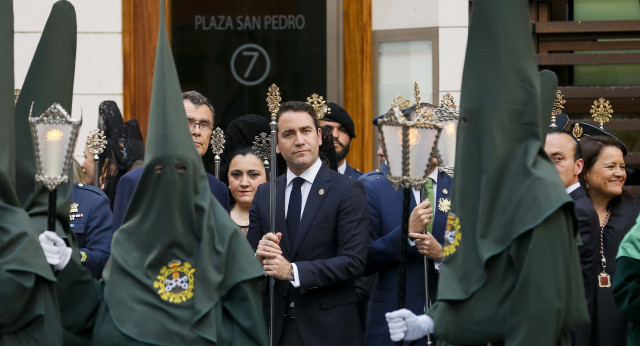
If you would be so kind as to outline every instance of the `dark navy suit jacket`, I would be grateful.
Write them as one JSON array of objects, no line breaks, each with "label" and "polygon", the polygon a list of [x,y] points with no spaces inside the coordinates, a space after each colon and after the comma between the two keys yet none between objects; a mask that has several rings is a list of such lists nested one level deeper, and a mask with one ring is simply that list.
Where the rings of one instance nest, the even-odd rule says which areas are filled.
[{"label": "dark navy suit jacket", "polygon": [[[123,221],[125,213],[137,184],[141,177],[143,171],[143,167],[137,167],[122,176],[118,182],[113,209],[113,218],[112,231],[115,232],[121,225]],[[230,210],[229,195],[228,189],[226,185],[213,176],[207,173],[207,177],[209,184],[212,193],[224,208],[228,211]]]},{"label": "dark navy suit jacket", "polygon": [[[394,345],[390,338],[384,314],[398,309],[398,259],[400,248],[401,234],[403,189],[395,190],[386,177],[386,165],[381,165],[380,171],[369,172],[359,179],[365,185],[370,218],[370,235],[369,250],[365,274],[376,274],[374,284],[369,301],[365,337],[365,345]],[[405,307],[417,314],[424,314],[425,303],[424,256],[419,253],[415,247],[409,247],[405,302]],[[434,236],[440,243],[444,245],[444,234],[448,212],[443,211],[438,208],[440,199],[451,199],[452,193],[452,178],[441,171],[438,175],[434,209],[435,215],[432,231]],[[429,286],[430,302],[436,302],[438,273],[435,269],[433,261],[429,260]],[[417,205],[412,193],[411,204],[411,211]]]},{"label": "dark navy suit jacket", "polygon": [[[279,344],[283,325],[285,308],[294,301],[297,317],[296,322],[305,345],[362,345],[362,331],[353,280],[362,275],[365,266],[369,225],[364,189],[361,183],[331,170],[323,165],[314,180],[306,202],[294,245],[289,240],[286,225],[284,208],[286,175],[282,175],[276,179],[276,228],[284,234],[280,243],[285,258],[297,266],[301,286],[295,289],[289,281],[277,280],[274,287],[275,297],[274,307],[275,313],[273,333],[275,346]],[[250,210],[250,226],[247,237],[254,250],[263,235],[270,231],[270,183],[264,183],[258,189]],[[268,295],[264,292],[263,300],[268,311]]]},{"label": "dark navy suit jacket", "polygon": [[363,173],[351,167],[347,162],[344,175],[347,176],[348,176],[354,179],[358,179],[359,177],[363,175]]},{"label": "dark navy suit jacket", "polygon": [[70,225],[76,236],[81,257],[82,264],[97,278],[101,278],[102,271],[110,255],[110,250],[112,234],[111,230],[112,216],[109,200],[105,193],[98,188],[90,185],[80,184],[74,184],[72,189],[70,219]]},{"label": "dark navy suit jacket", "polygon": [[[599,253],[600,235],[599,218],[589,198],[583,188],[580,186],[569,194],[574,200],[574,212],[577,219],[577,229],[583,244],[579,248],[585,294],[589,316],[591,321],[597,321],[595,302],[597,287],[597,277],[599,273],[599,266],[600,260]],[[597,345],[597,328],[592,328],[592,326],[583,326],[585,327],[576,328],[573,332],[574,345],[581,346]]]}]

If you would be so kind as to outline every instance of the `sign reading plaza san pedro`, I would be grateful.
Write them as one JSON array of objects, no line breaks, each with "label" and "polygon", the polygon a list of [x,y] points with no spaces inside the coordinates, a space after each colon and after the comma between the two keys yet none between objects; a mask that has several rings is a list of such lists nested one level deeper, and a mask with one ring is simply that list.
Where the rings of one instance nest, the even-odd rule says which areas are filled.
[{"label": "sign reading plaza san pedro", "polygon": [[216,109],[216,126],[225,127],[233,118],[246,114],[268,115],[265,101],[267,88],[273,83],[279,85],[284,100],[304,100],[313,93],[326,95],[327,81],[327,34],[326,1],[290,0],[245,0],[223,1],[199,0],[171,1],[171,41],[182,89],[201,91],[212,103]]}]

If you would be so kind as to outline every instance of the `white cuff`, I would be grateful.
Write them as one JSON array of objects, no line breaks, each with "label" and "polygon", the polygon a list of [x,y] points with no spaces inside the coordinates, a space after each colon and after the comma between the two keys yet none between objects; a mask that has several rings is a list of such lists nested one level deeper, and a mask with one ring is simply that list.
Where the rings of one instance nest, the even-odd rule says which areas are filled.
[{"label": "white cuff", "polygon": [[292,271],[294,278],[295,279],[290,281],[290,282],[293,286],[297,288],[300,287],[300,283],[297,266],[296,265],[295,263],[291,263],[292,267]]}]

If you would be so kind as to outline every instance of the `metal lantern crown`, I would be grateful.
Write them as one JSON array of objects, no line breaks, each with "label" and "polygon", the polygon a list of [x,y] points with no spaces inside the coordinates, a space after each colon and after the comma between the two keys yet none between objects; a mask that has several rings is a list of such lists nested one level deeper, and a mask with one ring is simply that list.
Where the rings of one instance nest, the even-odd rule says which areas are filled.
[{"label": "metal lantern crown", "polygon": [[431,159],[436,157],[437,145],[442,126],[435,121],[435,115],[430,111],[422,107],[417,96],[416,105],[402,113],[396,105],[377,123],[380,129],[383,149],[389,169],[388,178],[395,188],[420,188],[426,181],[433,164]]},{"label": "metal lantern crown", "polygon": [[438,150],[438,157],[439,169],[451,176],[453,176],[454,172],[456,149],[457,131],[459,116],[459,114],[452,96],[448,93],[444,95],[444,96],[440,105],[435,111],[436,119],[443,127],[437,146]]},{"label": "metal lantern crown", "polygon": [[72,119],[60,104],[55,103],[42,114],[38,117],[32,117],[30,112],[29,120],[30,124],[32,139],[35,152],[36,170],[37,168],[36,180],[41,180],[50,191],[54,190],[60,183],[68,181],[69,178],[68,173],[71,165],[73,150],[75,146],[78,135],[78,131],[81,124],[81,119]]}]

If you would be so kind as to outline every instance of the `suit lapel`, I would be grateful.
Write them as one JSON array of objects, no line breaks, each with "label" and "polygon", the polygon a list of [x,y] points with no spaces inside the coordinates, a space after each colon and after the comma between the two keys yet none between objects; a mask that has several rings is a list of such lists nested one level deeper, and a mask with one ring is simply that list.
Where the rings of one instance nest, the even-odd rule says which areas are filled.
[{"label": "suit lapel", "polygon": [[[433,207],[435,211],[434,225],[432,229],[433,231],[433,235],[440,244],[444,244],[444,233],[445,225],[447,217],[449,211],[444,211],[440,210],[441,203],[440,199],[451,201],[452,192],[451,191],[451,178],[447,175],[443,173],[440,173],[438,179],[436,196],[435,197],[435,204]],[[448,193],[444,194],[445,189]],[[444,208],[444,205],[441,206]]]},{"label": "suit lapel", "polygon": [[276,230],[282,232],[285,239],[281,244],[281,248],[283,252],[283,256],[286,258],[291,258],[287,255],[291,254],[291,250],[292,246],[288,240],[286,228],[285,213],[285,196],[286,178],[286,174],[283,174],[276,179]]},{"label": "suit lapel", "polygon": [[326,199],[330,188],[332,179],[328,168],[323,165],[316,176],[308,195],[299,227],[295,242],[295,244],[292,249],[292,258],[295,257],[302,242],[306,236],[313,221],[324,200]]}]

